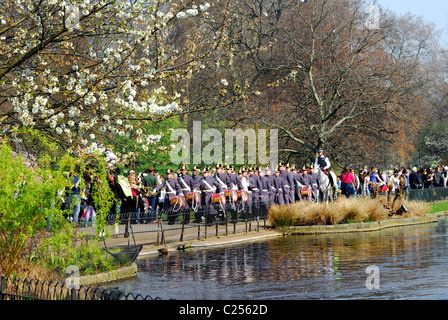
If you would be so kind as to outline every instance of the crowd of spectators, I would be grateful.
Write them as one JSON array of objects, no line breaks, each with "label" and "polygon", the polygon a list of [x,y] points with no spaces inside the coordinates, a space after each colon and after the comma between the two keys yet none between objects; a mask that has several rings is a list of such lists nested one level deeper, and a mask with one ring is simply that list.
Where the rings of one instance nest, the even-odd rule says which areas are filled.
[{"label": "crowd of spectators", "polygon": [[383,191],[389,190],[394,193],[402,178],[405,180],[405,190],[422,190],[447,186],[448,174],[448,166],[428,167],[424,167],[408,169],[404,168],[391,170],[384,170],[380,172],[376,167],[371,169],[367,166],[362,170],[356,174],[353,168],[345,167],[342,174],[338,179],[338,188],[345,196],[349,197],[356,196],[360,197],[365,196],[370,196],[373,187],[379,185]]}]

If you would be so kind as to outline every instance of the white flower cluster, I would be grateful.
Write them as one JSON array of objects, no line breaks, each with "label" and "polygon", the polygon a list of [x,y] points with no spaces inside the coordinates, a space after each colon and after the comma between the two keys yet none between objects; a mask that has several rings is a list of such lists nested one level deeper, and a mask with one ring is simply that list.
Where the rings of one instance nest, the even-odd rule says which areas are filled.
[{"label": "white flower cluster", "polygon": [[[188,9],[184,12],[182,11],[178,12],[176,16],[178,19],[182,19],[190,17],[194,17],[194,16],[198,15],[199,12],[196,5],[193,5],[192,8]],[[208,2],[203,5],[200,5],[199,7],[200,11],[205,12],[210,6],[210,4]]]},{"label": "white flower cluster", "polygon": [[155,114],[160,115],[168,114],[177,110],[178,110],[179,106],[177,102],[173,102],[171,103],[164,105],[166,106],[161,106],[154,103],[148,106],[148,111]]},{"label": "white flower cluster", "polygon": [[146,143],[150,145],[154,145],[161,141],[162,135],[160,134],[156,135],[147,135],[146,138]]}]

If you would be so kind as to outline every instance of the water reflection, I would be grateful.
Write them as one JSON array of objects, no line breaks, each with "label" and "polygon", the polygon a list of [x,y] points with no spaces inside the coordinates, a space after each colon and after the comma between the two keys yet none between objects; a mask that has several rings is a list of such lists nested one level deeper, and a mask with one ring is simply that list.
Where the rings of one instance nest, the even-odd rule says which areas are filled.
[{"label": "water reflection", "polygon": [[[366,299],[448,299],[447,221],[442,221],[437,224],[411,227],[389,229],[373,233],[288,237],[234,246],[197,251],[179,252],[166,257],[148,258],[138,260],[139,274],[137,278],[114,285],[125,291],[152,295],[167,299]],[[373,265],[378,266],[380,274],[380,289],[367,290],[366,282],[368,275],[366,268]]]}]

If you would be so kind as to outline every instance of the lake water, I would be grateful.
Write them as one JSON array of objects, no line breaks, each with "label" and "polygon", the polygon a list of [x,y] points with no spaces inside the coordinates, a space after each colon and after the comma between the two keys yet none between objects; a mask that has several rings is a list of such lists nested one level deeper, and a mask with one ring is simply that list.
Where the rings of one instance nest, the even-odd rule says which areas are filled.
[{"label": "lake water", "polygon": [[165,299],[212,300],[282,300],[323,299],[328,300],[347,299],[420,299],[443,300],[448,299],[448,240],[447,221],[441,219],[438,223],[389,229],[376,232],[338,235],[302,236],[278,238],[252,243],[174,253],[167,257],[159,257],[141,258],[137,260],[139,270],[138,276],[130,280],[119,282],[112,285],[123,291]]}]

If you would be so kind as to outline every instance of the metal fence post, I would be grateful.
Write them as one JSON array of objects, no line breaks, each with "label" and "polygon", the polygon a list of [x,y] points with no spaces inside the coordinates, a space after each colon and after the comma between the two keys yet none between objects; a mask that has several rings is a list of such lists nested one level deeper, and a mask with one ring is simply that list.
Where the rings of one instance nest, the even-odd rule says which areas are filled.
[{"label": "metal fence post", "polygon": [[227,213],[229,212],[225,211],[225,234],[227,238],[228,234],[228,215]]},{"label": "metal fence post", "polygon": [[208,214],[208,210],[206,210],[205,213],[205,218],[204,233],[204,238],[207,239],[207,230]]},{"label": "metal fence post", "polygon": [[180,240],[178,241],[183,242],[184,232],[185,221],[186,217],[186,213],[182,213],[181,211],[180,215],[182,216],[182,224],[181,233]]},{"label": "metal fence post", "polygon": [[72,287],[70,290],[70,300],[77,300],[76,295],[76,289]]},{"label": "metal fence post", "polygon": [[5,293],[6,283],[6,279],[5,275],[2,274],[1,277],[0,299],[0,301],[6,300],[5,299]]}]

